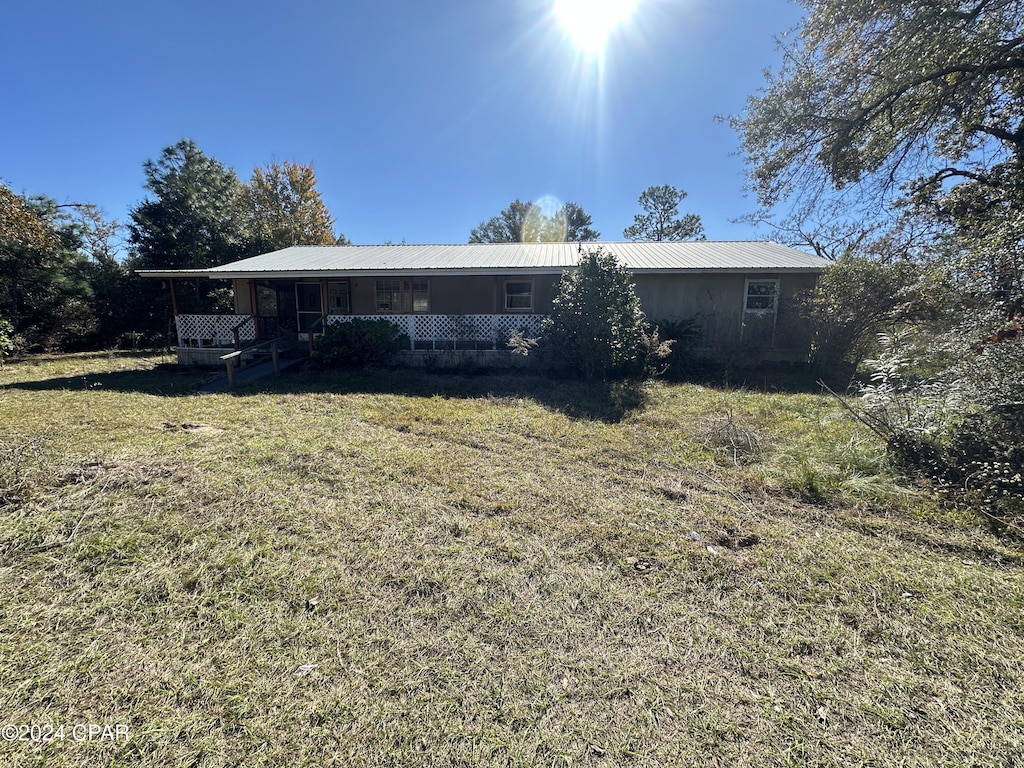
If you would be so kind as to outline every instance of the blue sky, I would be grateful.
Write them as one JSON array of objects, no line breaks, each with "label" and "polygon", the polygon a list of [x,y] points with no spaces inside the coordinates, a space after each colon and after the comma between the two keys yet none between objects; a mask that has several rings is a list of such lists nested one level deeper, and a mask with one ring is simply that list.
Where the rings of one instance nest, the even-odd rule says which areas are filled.
[{"label": "blue sky", "polygon": [[690,193],[680,210],[701,215],[709,239],[747,239],[765,235],[730,221],[754,206],[744,197],[738,137],[714,115],[742,112],[747,97],[763,85],[763,70],[779,62],[773,39],[799,23],[800,7],[787,0],[639,0],[630,20],[610,36],[602,58],[584,55],[551,11],[552,0],[379,0],[291,1],[181,0],[173,2],[57,0],[47,3],[5,3],[0,13],[0,49],[7,65],[0,124],[0,177],[18,193],[44,194],[63,202],[93,202],[120,221],[145,197],[142,163],[185,136],[248,180],[253,167],[275,160],[312,163],[336,228],[357,243],[401,242],[430,243],[465,242],[471,229],[517,198],[535,200],[547,195],[584,206],[605,240],[618,240],[638,210],[637,197],[649,185],[672,184]]}]

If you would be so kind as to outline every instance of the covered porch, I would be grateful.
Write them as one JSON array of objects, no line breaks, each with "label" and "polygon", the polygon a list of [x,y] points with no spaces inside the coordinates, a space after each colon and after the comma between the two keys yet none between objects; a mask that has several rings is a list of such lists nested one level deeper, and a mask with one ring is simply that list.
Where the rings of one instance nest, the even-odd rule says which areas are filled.
[{"label": "covered porch", "polygon": [[387,320],[409,337],[409,351],[508,351],[507,342],[515,331],[531,337],[540,336],[544,314],[329,314],[321,316],[317,321],[304,323],[304,331],[278,323],[276,317],[261,317],[254,314],[182,314],[175,317],[177,336],[178,363],[192,365],[221,365],[221,356],[276,337],[312,348],[313,339],[322,332],[323,327],[356,319]]}]

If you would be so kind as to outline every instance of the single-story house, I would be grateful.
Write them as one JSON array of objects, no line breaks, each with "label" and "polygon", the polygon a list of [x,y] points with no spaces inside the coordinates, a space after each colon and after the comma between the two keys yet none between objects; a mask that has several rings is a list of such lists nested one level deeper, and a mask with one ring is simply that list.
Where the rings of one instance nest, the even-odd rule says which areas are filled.
[{"label": "single-story house", "polygon": [[[465,350],[505,354],[508,336],[518,329],[538,336],[564,272],[572,269],[587,250],[599,247],[614,254],[634,275],[636,290],[648,319],[656,323],[694,321],[699,333],[696,345],[711,354],[741,355],[748,360],[804,361],[809,351],[810,333],[791,305],[794,295],[812,288],[829,261],[773,242],[523,243],[439,245],[296,246],[203,270],[140,270],[141,276],[164,279],[169,286],[176,317],[179,362],[192,364],[217,363],[221,354],[252,342],[281,335],[302,341],[322,332],[326,326],[358,317],[389,319],[410,336],[410,353]],[[195,278],[223,279],[234,287],[233,315],[178,314],[174,281]]]}]

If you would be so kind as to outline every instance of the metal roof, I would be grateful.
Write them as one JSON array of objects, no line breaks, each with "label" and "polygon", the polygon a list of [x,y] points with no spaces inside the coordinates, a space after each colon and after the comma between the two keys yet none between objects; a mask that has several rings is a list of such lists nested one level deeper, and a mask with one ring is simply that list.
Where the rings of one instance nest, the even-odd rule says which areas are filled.
[{"label": "metal roof", "polygon": [[613,254],[629,269],[636,272],[741,272],[764,271],[820,272],[831,262],[778,243],[751,241],[688,241],[684,242],[524,243],[435,245],[296,246],[204,270],[140,270],[140,274],[151,277],[208,276],[213,278],[266,277],[276,274],[293,277],[393,273],[400,274],[429,273],[483,274],[513,271],[534,274],[559,273],[578,264],[582,253],[599,246]]}]

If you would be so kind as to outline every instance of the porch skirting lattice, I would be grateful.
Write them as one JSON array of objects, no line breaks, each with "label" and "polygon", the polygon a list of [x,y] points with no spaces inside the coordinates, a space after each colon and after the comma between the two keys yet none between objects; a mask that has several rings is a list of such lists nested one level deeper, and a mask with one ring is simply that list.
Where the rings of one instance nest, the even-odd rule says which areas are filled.
[{"label": "porch skirting lattice", "polygon": [[177,329],[179,347],[203,347],[233,348],[235,343],[234,330],[238,330],[239,341],[244,345],[253,342],[257,337],[255,316],[249,315],[232,315],[195,314],[193,315],[179,315],[175,318]]},{"label": "porch skirting lattice", "polygon": [[508,340],[514,332],[521,331],[527,336],[539,336],[545,315],[485,314],[453,315],[429,314],[413,315],[329,315],[326,320],[328,325],[359,319],[372,320],[386,319],[408,335],[411,349],[506,349]]}]

